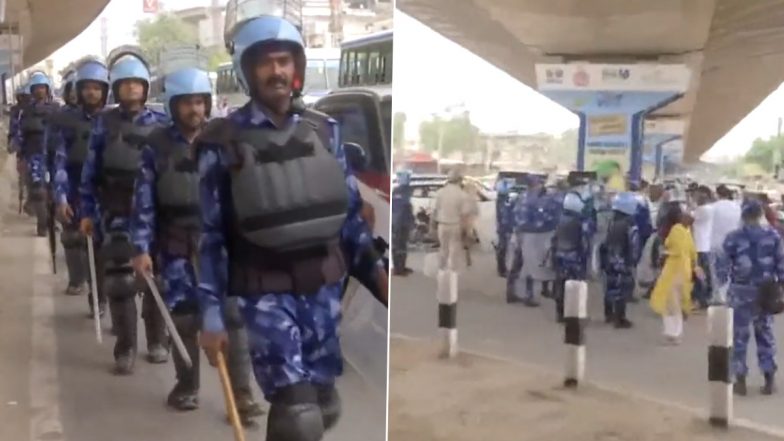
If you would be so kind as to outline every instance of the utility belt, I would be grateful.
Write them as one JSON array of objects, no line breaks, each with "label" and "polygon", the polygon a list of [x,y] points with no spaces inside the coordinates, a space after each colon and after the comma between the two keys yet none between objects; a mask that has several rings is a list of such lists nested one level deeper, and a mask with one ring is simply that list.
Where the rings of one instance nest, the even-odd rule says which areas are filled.
[{"label": "utility belt", "polygon": [[159,226],[157,234],[157,240],[159,251],[171,256],[187,258],[189,259],[197,254],[198,250],[198,243],[201,231],[200,228],[190,228],[177,226],[163,220],[161,227]]},{"label": "utility belt", "polygon": [[347,268],[344,255],[338,241],[336,240],[325,245],[296,251],[276,252],[265,250],[244,242],[229,253],[229,292],[238,295],[247,295],[259,293],[287,293],[305,295],[316,294],[323,286],[340,282],[346,274]]},{"label": "utility belt", "polygon": [[130,217],[132,209],[132,204],[134,192],[133,184],[133,180],[121,178],[109,178],[101,181],[98,187],[98,200],[103,211],[110,217]]}]

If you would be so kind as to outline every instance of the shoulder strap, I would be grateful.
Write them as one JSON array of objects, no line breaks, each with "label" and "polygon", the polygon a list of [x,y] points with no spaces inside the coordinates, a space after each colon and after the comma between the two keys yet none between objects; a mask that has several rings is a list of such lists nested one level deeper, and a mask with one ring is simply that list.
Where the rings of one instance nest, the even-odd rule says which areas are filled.
[{"label": "shoulder strap", "polygon": [[330,118],[327,114],[311,109],[305,109],[301,115],[302,119],[316,132],[325,148],[332,152],[332,139],[331,126],[329,123]]}]

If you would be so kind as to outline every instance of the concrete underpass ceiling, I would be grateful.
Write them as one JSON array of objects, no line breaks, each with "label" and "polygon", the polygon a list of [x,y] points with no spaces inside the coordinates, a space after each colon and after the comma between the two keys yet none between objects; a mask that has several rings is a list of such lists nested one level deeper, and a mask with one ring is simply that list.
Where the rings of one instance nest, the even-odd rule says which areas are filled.
[{"label": "concrete underpass ceiling", "polygon": [[39,62],[77,36],[93,22],[107,5],[110,0],[7,0],[5,27],[16,28],[16,23],[23,38],[24,49],[22,65],[16,68],[27,68]]},{"label": "concrete underpass ceiling", "polygon": [[685,161],[695,160],[752,110],[784,80],[784,0],[425,0],[397,0],[397,7],[439,33],[493,64],[529,86],[536,88],[534,65],[541,62],[590,61],[604,63],[623,62],[686,63],[694,73],[691,89],[684,98],[658,111],[654,115],[684,118],[687,129]]}]

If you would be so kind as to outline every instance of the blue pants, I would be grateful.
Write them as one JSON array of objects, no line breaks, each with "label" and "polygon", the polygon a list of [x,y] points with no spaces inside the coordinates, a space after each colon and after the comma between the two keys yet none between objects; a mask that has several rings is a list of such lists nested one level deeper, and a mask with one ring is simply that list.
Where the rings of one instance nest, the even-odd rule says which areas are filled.
[{"label": "blue pants", "polygon": [[256,379],[268,402],[281,388],[303,382],[327,386],[334,384],[336,377],[342,374],[343,364],[337,331],[341,317],[341,304],[342,282],[322,287],[318,293],[311,295],[277,294],[267,294],[252,298],[240,298],[240,306],[248,332],[251,361]]},{"label": "blue pants", "polygon": [[748,348],[752,328],[754,333],[756,343],[759,368],[764,373],[775,373],[778,367],[775,360],[776,350],[776,344],[773,332],[773,317],[760,311],[757,304],[757,287],[743,287],[732,285],[729,293],[730,305],[733,309],[734,325],[732,366],[735,376],[745,376],[749,373],[746,361]]}]

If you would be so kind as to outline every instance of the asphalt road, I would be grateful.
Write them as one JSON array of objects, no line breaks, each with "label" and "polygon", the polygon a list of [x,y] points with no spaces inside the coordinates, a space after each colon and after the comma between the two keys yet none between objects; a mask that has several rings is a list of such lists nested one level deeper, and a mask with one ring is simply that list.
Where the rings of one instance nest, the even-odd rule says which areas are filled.
[{"label": "asphalt road", "polygon": [[[707,409],[708,390],[707,371],[707,333],[706,316],[693,316],[686,322],[683,343],[675,348],[661,345],[661,319],[651,312],[645,302],[630,306],[630,318],[636,326],[629,330],[617,330],[603,323],[601,294],[596,284],[592,284],[589,295],[589,316],[593,318],[587,328],[587,379],[620,390],[701,410]],[[475,253],[473,266],[461,275],[457,322],[460,348],[520,362],[530,363],[560,373],[566,356],[562,328],[555,321],[554,302],[544,299],[541,307],[532,309],[505,303],[505,281],[496,275],[493,256],[488,253]],[[438,312],[435,294],[435,281],[421,275],[424,253],[411,253],[408,266],[418,271],[408,277],[395,277],[392,282],[390,334],[427,339],[436,337]],[[783,429],[784,391],[771,397],[763,397],[757,391],[763,380],[756,366],[755,348],[752,343],[749,353],[750,376],[748,380],[751,395],[735,399],[735,415],[740,418]],[[784,324],[779,320],[775,325],[776,340],[784,342]],[[784,357],[780,352],[776,359],[781,365]],[[391,362],[394,366],[395,352],[390,352]]]}]

